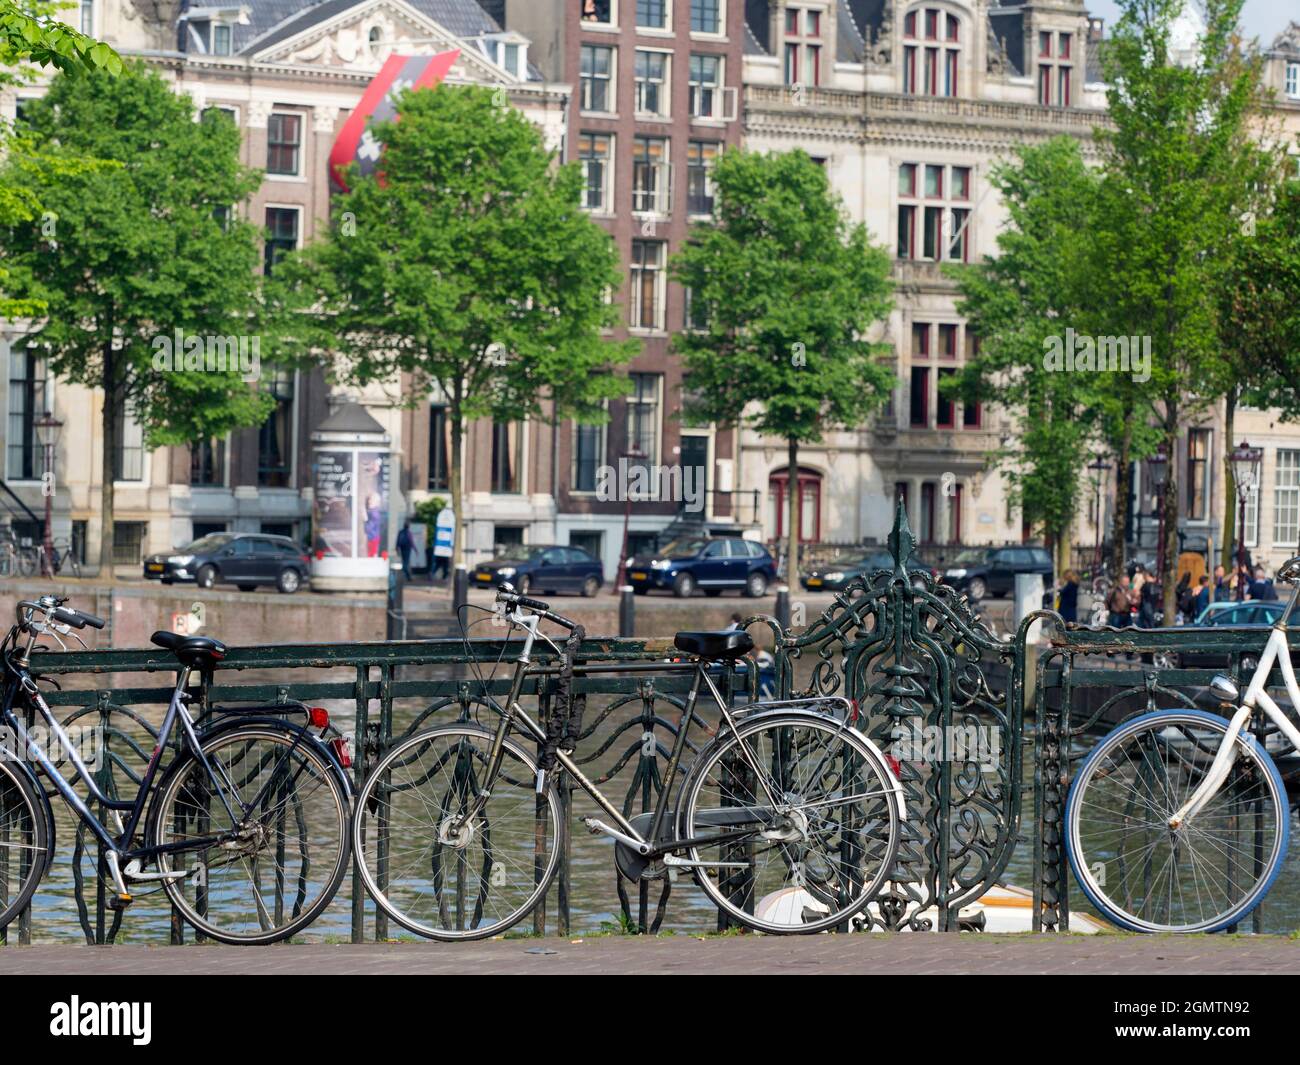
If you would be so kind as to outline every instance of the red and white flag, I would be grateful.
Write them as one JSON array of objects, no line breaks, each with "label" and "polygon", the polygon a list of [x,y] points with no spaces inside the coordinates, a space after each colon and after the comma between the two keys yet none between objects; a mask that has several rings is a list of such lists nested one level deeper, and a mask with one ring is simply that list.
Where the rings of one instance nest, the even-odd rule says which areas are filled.
[{"label": "red and white flag", "polygon": [[444,78],[459,55],[459,49],[428,56],[410,56],[390,55],[379,72],[367,88],[357,108],[352,111],[339,132],[328,159],[332,184],[341,191],[349,191],[342,174],[355,161],[361,174],[367,176],[376,171],[383,146],[373,135],[373,127],[394,118],[396,114],[396,99],[403,90],[434,86]]}]

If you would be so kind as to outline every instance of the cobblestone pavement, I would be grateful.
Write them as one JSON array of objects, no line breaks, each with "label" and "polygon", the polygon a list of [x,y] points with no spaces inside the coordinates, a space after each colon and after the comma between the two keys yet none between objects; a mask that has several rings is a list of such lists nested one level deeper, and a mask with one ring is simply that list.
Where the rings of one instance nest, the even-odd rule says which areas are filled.
[{"label": "cobblestone pavement", "polygon": [[917,934],[868,936],[756,937],[613,937],[586,939],[514,939],[462,944],[398,943],[359,945],[285,945],[262,948],[117,946],[98,948],[50,945],[0,948],[0,974],[115,975],[129,973],[174,974],[684,974],[1051,974],[1218,974],[1300,972],[1300,942],[1277,936],[1191,936],[1185,937]]}]

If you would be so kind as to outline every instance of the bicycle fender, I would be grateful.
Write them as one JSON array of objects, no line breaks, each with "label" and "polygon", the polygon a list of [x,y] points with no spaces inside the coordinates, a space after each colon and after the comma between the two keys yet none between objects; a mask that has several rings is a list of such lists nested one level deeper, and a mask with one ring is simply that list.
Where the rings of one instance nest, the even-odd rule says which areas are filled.
[{"label": "bicycle fender", "polygon": [[355,789],[349,775],[340,764],[334,751],[314,735],[307,724],[296,724],[281,717],[251,715],[246,717],[233,712],[229,719],[199,733],[199,739],[201,743],[212,737],[233,729],[253,725],[265,726],[287,733],[299,734],[302,742],[310,745],[325,758],[333,774],[342,785],[349,801],[355,798]]},{"label": "bicycle fender", "polygon": [[8,764],[15,766],[29,785],[34,795],[38,797],[48,830],[48,839],[49,843],[42,877],[47,873],[53,861],[56,849],[56,824],[50,799],[36,775],[24,758],[8,759]]}]

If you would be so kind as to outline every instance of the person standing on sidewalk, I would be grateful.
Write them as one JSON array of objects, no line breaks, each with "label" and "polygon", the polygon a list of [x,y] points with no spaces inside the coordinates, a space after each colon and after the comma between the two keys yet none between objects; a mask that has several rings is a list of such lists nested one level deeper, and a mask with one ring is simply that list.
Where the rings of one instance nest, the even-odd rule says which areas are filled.
[{"label": "person standing on sidewalk", "polygon": [[1117,579],[1112,586],[1107,603],[1109,625],[1116,628],[1128,627],[1130,619],[1130,604],[1127,590],[1122,579]]},{"label": "person standing on sidewalk", "polygon": [[406,580],[411,580],[410,560],[413,547],[413,541],[409,521],[403,523],[403,525],[396,538],[396,546],[401,559],[403,574]]}]

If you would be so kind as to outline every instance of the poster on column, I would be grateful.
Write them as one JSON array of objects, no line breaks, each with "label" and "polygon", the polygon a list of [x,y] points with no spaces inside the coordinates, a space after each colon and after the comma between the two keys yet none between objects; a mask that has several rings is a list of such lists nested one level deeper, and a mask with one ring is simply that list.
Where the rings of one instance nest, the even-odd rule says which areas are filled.
[{"label": "poster on column", "polygon": [[387,558],[388,542],[389,453],[383,452],[359,451],[357,455],[358,464],[356,497],[358,502],[356,521],[358,525],[356,539],[359,557],[374,558]]},{"label": "poster on column", "polygon": [[355,556],[355,540],[353,516],[353,451],[321,451],[316,453],[316,497],[314,511],[315,539],[314,548],[319,556],[351,558]]}]

